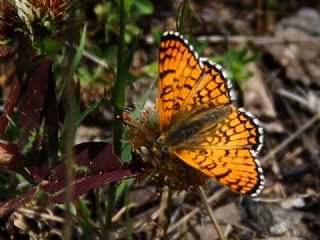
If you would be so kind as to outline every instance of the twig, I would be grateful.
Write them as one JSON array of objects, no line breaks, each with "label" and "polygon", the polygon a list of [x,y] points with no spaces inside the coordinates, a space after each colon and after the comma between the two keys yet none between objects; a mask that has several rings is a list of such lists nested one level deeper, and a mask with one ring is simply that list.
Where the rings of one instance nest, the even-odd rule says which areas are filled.
[{"label": "twig", "polygon": [[[99,65],[108,70],[110,69],[108,64],[107,63],[107,62],[100,58],[92,54],[85,50],[83,52],[83,56],[87,58],[93,62]],[[78,48],[74,46],[73,46],[72,47],[76,49]]]},{"label": "twig", "polygon": [[165,238],[167,234],[167,229],[170,222],[171,214],[171,209],[170,209],[172,204],[170,203],[169,205],[169,201],[172,201],[172,196],[170,188],[168,187],[162,192],[160,205],[160,209],[163,209],[158,216],[157,223],[158,229],[157,227],[156,234],[156,239],[158,239]]},{"label": "twig", "polygon": [[[108,70],[110,69],[108,63],[102,59],[94,55],[86,50],[83,50],[82,55],[83,53],[83,57],[85,57],[95,63]],[[78,46],[74,45],[76,44],[71,44],[67,42],[64,43],[64,44],[69,47],[77,51],[78,50]]]},{"label": "twig", "polygon": [[320,197],[320,193],[308,193],[306,194],[300,194],[293,196],[288,197],[284,199],[285,198],[255,198],[255,202],[272,203],[282,203],[280,202],[286,201],[292,199],[302,199],[314,197],[314,198],[318,198]]},{"label": "twig", "polygon": [[220,36],[200,36],[196,38],[196,39],[201,42],[206,41],[206,42],[215,43],[219,43],[223,42],[238,44],[250,43],[258,45],[274,44],[289,43],[301,43],[316,42],[320,42],[320,37],[301,37],[286,39],[288,38],[278,37],[266,37],[244,36],[226,36],[228,37]]},{"label": "twig", "polygon": [[138,207],[139,205],[136,203],[130,203],[130,204],[121,208],[112,218],[112,223],[114,223],[120,221],[123,215],[127,210]]},{"label": "twig", "polygon": [[264,163],[288,145],[301,134],[314,124],[316,121],[320,119],[320,113],[317,113],[315,116],[308,121],[299,129],[291,135],[284,141],[279,145],[270,151],[269,152],[267,155],[262,158],[261,162]]},{"label": "twig", "polygon": [[225,240],[227,240],[226,239],[217,220],[215,216],[214,212],[209,204],[206,196],[204,192],[202,187],[199,187],[198,190],[198,192],[206,209],[213,224],[216,230],[218,235],[219,235],[220,239]]},{"label": "twig", "polygon": [[231,224],[227,224],[224,234],[225,237],[228,238],[228,235],[232,232],[233,226]]},{"label": "twig", "polygon": [[[195,208],[174,224],[171,225],[168,229],[168,233],[170,233],[179,227],[179,226],[187,221],[193,216],[197,213],[200,212],[200,208],[198,207],[196,208]],[[217,199],[223,194],[229,190],[227,188],[223,188],[217,192],[212,196],[208,199],[208,203],[210,203]]]},{"label": "twig", "polygon": [[[247,43],[251,43],[257,45],[277,44],[294,43],[308,43],[313,42],[317,43],[320,42],[320,37],[293,37],[289,38],[279,37],[266,36],[262,37],[250,36],[242,36],[238,35],[232,36],[228,36],[212,35],[210,36],[201,36],[195,37],[196,40],[200,42],[219,43],[242,44]],[[150,35],[143,37],[143,38],[147,44],[154,44],[154,40],[152,36]]]},{"label": "twig", "polygon": [[41,218],[42,219],[50,220],[56,222],[63,223],[63,224],[65,223],[65,219],[60,217],[55,216],[45,213],[40,213],[33,210],[28,209],[20,207],[16,209],[16,211],[21,213],[27,215],[31,216],[31,218],[37,219]]},{"label": "twig", "polygon": [[[231,36],[227,37],[223,36],[201,36],[197,37],[197,41],[207,41],[211,43],[219,43],[224,42],[236,44],[245,43],[252,43],[258,45],[274,44],[289,43],[301,43],[316,42],[320,42],[320,37],[305,37],[288,39],[276,37],[264,37],[242,36]],[[110,69],[108,63],[102,59],[94,55],[86,50],[83,50],[83,56],[95,63],[108,70]],[[153,45],[153,39],[150,37],[146,37],[146,42]],[[77,50],[79,46],[72,45],[68,43],[64,43],[75,50]]]},{"label": "twig", "polygon": [[306,93],[303,91],[302,90],[299,94],[297,91],[297,93],[284,89],[280,89],[276,92],[283,97],[287,98],[294,101],[298,103],[311,112],[311,113],[320,112],[320,98],[311,92]]},{"label": "twig", "polygon": [[70,69],[65,73],[65,86],[63,91],[64,103],[64,108],[67,114],[65,119],[66,127],[65,138],[64,153],[66,157],[66,166],[65,170],[66,180],[65,207],[65,223],[63,227],[63,239],[69,240],[72,239],[72,215],[71,210],[73,190],[73,184],[72,184],[74,177],[74,154],[73,149],[75,138],[76,128],[75,123],[76,109],[76,97],[75,88],[73,80],[73,73],[72,69],[73,61],[72,57],[74,57],[69,50],[68,52],[68,64],[66,69]]},{"label": "twig", "polygon": [[[132,229],[138,229],[139,232],[147,232],[154,228],[156,224],[155,223],[153,220],[151,220],[149,216],[146,216],[135,220],[132,225]],[[123,239],[126,237],[127,229],[126,227],[121,227],[123,228],[119,229],[114,233],[113,234],[111,239]]]}]

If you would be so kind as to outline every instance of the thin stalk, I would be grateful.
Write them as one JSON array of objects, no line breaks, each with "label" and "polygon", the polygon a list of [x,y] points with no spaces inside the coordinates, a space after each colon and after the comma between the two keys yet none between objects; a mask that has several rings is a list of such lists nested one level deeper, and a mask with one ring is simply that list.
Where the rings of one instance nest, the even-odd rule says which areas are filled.
[{"label": "thin stalk", "polygon": [[[125,99],[125,91],[127,76],[126,78],[125,61],[124,63],[125,56],[124,52],[125,46],[124,39],[125,23],[124,0],[120,0],[120,14],[119,12],[120,20],[120,30],[118,46],[117,72],[117,76],[114,87],[113,86],[112,100],[114,107],[114,130],[113,139],[114,153],[119,156],[121,156],[122,146],[122,140],[123,126],[122,119],[124,107]],[[114,208],[115,199],[116,193],[116,183],[111,183],[109,187],[108,202],[106,218],[106,230],[110,233],[112,222],[112,216]]]},{"label": "thin stalk", "polygon": [[168,236],[167,235],[168,228],[171,222],[172,213],[173,203],[173,191],[171,187],[168,187],[168,193],[167,204],[166,215],[167,221],[164,227],[164,236]]},{"label": "thin stalk", "polygon": [[[73,148],[76,129],[75,125],[76,105],[74,86],[71,70],[70,72],[69,70],[65,77],[66,83],[64,93],[65,102],[66,120],[66,138],[65,145],[66,167],[66,197],[65,221],[63,235],[63,239],[68,240],[72,238],[72,219],[71,206],[72,196],[73,190],[72,183],[74,176],[74,171],[73,167],[74,163]],[[71,67],[72,60],[70,57],[69,61]],[[69,56],[73,56],[71,52]],[[70,69],[69,67],[65,69]]]},{"label": "thin stalk", "polygon": [[126,236],[128,240],[132,240],[132,224],[130,210],[130,185],[128,184],[126,184],[125,191],[125,203],[127,207],[126,210],[125,216],[126,220],[127,236]]},{"label": "thin stalk", "polygon": [[199,187],[198,190],[198,192],[204,205],[207,212],[215,228],[218,235],[221,240],[226,240],[226,239],[216,218],[213,210],[209,204],[206,196],[202,187]]},{"label": "thin stalk", "polygon": [[180,8],[182,9],[179,12],[177,24],[177,30],[182,33],[183,33],[184,26],[184,22],[187,11],[189,7],[189,4],[190,0],[184,0]]},{"label": "thin stalk", "polygon": [[[72,202],[73,188],[72,183],[75,175],[74,170],[74,155],[73,148],[75,139],[76,131],[75,118],[78,113],[79,109],[77,103],[76,95],[75,86],[73,79],[73,75],[78,67],[82,55],[81,51],[78,51],[74,54],[72,50],[68,48],[67,52],[67,63],[66,72],[64,77],[65,81],[65,85],[63,91],[64,104],[64,108],[66,113],[66,133],[65,138],[64,153],[66,157],[66,168],[65,172],[66,176],[65,213],[65,222],[63,232],[63,239],[68,240],[72,239],[73,232],[72,229],[73,225],[72,220],[71,204]],[[84,27],[84,31],[80,41],[81,48],[85,47],[84,46],[86,27]],[[73,19],[75,10],[72,4],[71,19]]]},{"label": "thin stalk", "polygon": [[113,89],[112,97],[112,101],[114,106],[114,133],[113,137],[114,151],[118,156],[121,156],[122,144],[122,136],[123,128],[122,117],[124,108],[125,98],[125,89],[127,81],[126,74],[124,59],[125,59],[124,48],[125,50],[124,35],[125,26],[124,5],[124,0],[120,0],[120,31],[118,47],[117,77]]}]

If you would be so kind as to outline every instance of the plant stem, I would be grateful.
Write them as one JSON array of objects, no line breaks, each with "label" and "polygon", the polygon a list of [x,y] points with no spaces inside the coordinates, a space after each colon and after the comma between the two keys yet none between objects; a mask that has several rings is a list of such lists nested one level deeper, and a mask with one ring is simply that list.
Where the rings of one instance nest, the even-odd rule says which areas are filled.
[{"label": "plant stem", "polygon": [[189,7],[189,1],[191,0],[184,0],[181,7],[181,10],[179,11],[178,20],[177,30],[182,33],[185,31],[183,31],[184,27],[184,22],[187,12],[187,11]]},{"label": "plant stem", "polygon": [[122,141],[122,133],[123,129],[122,118],[125,100],[126,74],[124,59],[124,32],[125,26],[124,17],[125,19],[124,12],[124,0],[120,0],[120,31],[118,47],[117,78],[113,90],[112,96],[112,100],[114,107],[114,133],[113,137],[114,151],[118,156],[121,156],[122,144],[121,139]]},{"label": "plant stem", "polygon": [[130,206],[130,186],[129,182],[126,183],[125,192],[125,202],[126,206],[127,206],[125,215],[126,219],[127,236],[126,236],[128,240],[132,240],[132,223],[131,218],[129,204]]},{"label": "plant stem", "polygon": [[[63,239],[68,239],[66,240],[72,239],[72,222],[71,205],[73,189],[72,187],[72,183],[74,176],[73,162],[74,163],[73,149],[75,134],[76,130],[75,125],[76,105],[74,87],[72,74],[69,70],[65,77],[66,83],[64,92],[65,106],[64,106],[66,113],[66,139],[65,144],[66,166],[66,190],[65,201],[66,205],[65,214],[65,221],[63,235]],[[72,59],[71,57],[69,60],[71,66]],[[71,52],[69,56],[73,56]],[[65,69],[70,69],[69,67]]]},{"label": "plant stem", "polygon": [[171,222],[172,213],[173,203],[173,191],[171,187],[168,187],[168,195],[167,202],[166,215],[167,221],[164,227],[164,236],[168,237],[167,236],[167,231],[169,226]]},{"label": "plant stem", "polygon": [[218,222],[215,216],[214,212],[209,204],[206,196],[202,187],[199,187],[198,190],[198,192],[200,196],[206,210],[215,228],[218,235],[221,240],[226,240],[226,239]]},{"label": "plant stem", "polygon": [[[120,0],[120,14],[119,12],[120,20],[120,30],[118,48],[117,76],[113,90],[112,96],[112,100],[114,107],[114,132],[113,139],[114,153],[119,156],[121,156],[122,146],[122,140],[123,126],[122,119],[125,100],[125,91],[127,76],[126,78],[127,72],[125,68],[125,61],[124,63],[125,56],[124,52],[125,46],[124,39],[125,23],[124,0]],[[111,183],[109,187],[108,203],[106,219],[106,230],[110,233],[112,222],[112,216],[114,207],[116,191],[116,183]]]}]

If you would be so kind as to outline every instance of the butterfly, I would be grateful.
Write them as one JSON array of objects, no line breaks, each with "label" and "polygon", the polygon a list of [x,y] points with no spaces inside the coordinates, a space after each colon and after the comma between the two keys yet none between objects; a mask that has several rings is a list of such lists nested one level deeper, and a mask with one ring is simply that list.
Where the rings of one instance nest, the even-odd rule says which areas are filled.
[{"label": "butterfly", "polygon": [[[162,160],[161,165],[167,164],[168,160],[181,161],[197,171],[222,183],[232,190],[244,195],[257,196],[262,190],[264,183],[263,171],[257,156],[262,147],[263,139],[263,130],[258,121],[253,115],[242,108],[237,108],[234,104],[232,86],[221,66],[203,58],[199,58],[192,45],[179,33],[170,31],[164,33],[160,42],[158,73],[158,97],[156,110],[149,110],[144,115],[141,126],[149,130],[142,135],[135,133],[136,141],[133,145],[142,155],[155,157]],[[180,175],[179,166],[175,174]],[[189,174],[188,178],[194,178],[193,174]]]}]

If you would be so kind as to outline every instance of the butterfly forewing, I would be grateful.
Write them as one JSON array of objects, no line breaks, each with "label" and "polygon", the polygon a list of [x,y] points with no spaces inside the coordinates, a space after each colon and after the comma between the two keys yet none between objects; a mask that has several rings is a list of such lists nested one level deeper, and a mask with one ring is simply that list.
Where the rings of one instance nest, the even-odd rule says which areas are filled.
[{"label": "butterfly forewing", "polygon": [[160,125],[162,130],[165,131],[170,123],[173,115],[180,110],[181,105],[185,102],[194,87],[202,77],[203,73],[203,68],[199,63],[197,55],[192,51],[192,47],[189,46],[187,41],[185,40],[179,35],[175,33],[168,32],[164,34],[160,43],[159,62],[159,68],[158,91],[159,94],[158,105],[160,116]]},{"label": "butterfly forewing", "polygon": [[220,65],[214,64],[207,60],[203,60],[202,62],[204,69],[204,74],[201,79],[196,86],[192,89],[192,93],[190,94],[188,99],[183,103],[182,108],[183,109],[187,108],[187,110],[191,111],[200,107],[203,108],[211,108],[217,106],[226,105],[231,103],[231,83],[226,79],[225,74],[220,68]]}]

